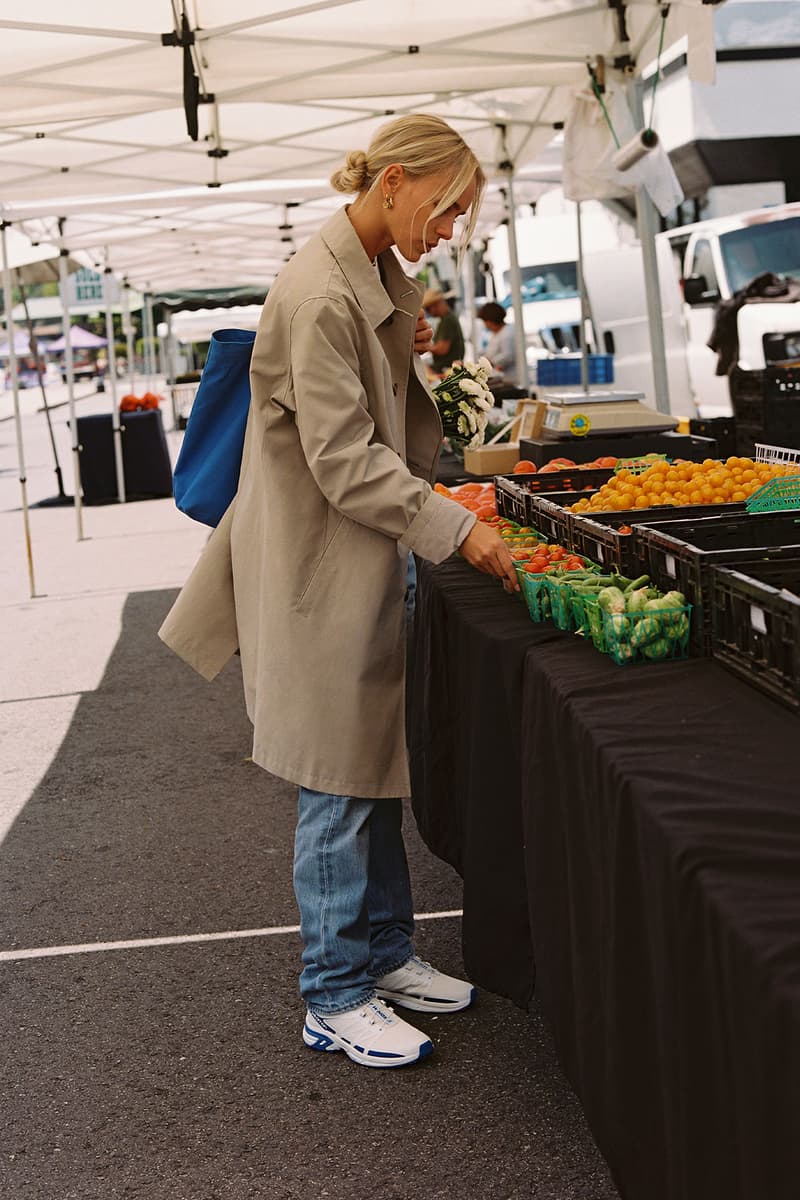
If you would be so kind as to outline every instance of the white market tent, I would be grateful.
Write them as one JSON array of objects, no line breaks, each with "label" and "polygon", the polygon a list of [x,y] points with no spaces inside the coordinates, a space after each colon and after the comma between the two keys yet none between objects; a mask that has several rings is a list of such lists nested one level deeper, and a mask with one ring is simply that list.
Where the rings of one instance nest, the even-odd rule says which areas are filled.
[{"label": "white market tent", "polygon": [[[32,0],[18,16],[0,20],[0,210],[7,220],[46,218],[64,217],[69,249],[83,249],[143,290],[269,280],[287,256],[280,226],[291,223],[297,245],[342,198],[331,198],[326,179],[349,149],[363,147],[387,114],[424,110],[442,115],[464,134],[493,178],[503,157],[519,171],[538,157],[567,113],[574,91],[587,83],[587,58],[647,63],[656,57],[661,5],[655,0],[505,0],[500,9],[470,0],[443,0],[423,17],[416,0],[324,0],[312,4],[286,0],[139,0],[134,4],[79,0],[66,8],[59,0]],[[699,0],[678,0],[669,7],[667,43],[690,33],[699,54],[714,11]],[[197,141],[189,138],[184,103],[184,67],[203,99],[196,107]],[[304,208],[286,220],[286,202]],[[506,127],[505,150],[499,141],[498,124]],[[187,44],[163,46],[162,36]]]},{"label": "white market tent", "polygon": [[[511,205],[531,167],[567,116],[574,92],[588,84],[587,61],[604,67],[609,86],[624,87],[638,70],[655,59],[662,29],[661,0],[506,0],[494,9],[480,0],[442,0],[432,9],[421,9],[416,0],[190,0],[139,0],[111,5],[105,0],[34,0],[0,20],[0,221],[55,242],[148,293],[169,288],[270,282],[286,258],[343,198],[331,196],[326,179],[350,149],[363,147],[387,116],[416,111],[436,112],[461,131]],[[697,78],[713,78],[713,7],[702,0],[672,0],[663,33],[665,47],[687,37],[690,71]],[[540,193],[544,185],[532,178],[527,200]]]}]

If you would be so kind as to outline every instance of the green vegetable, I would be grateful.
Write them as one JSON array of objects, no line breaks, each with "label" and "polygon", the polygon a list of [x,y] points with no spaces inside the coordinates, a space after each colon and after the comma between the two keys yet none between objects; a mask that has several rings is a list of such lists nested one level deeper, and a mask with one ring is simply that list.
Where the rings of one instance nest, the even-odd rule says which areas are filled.
[{"label": "green vegetable", "polygon": [[622,613],[613,612],[609,612],[607,616],[607,620],[610,625],[617,641],[630,633],[631,623],[630,619]]},{"label": "green vegetable", "polygon": [[600,590],[598,597],[598,603],[603,610],[610,613],[624,613],[626,608],[625,596],[622,591],[618,588],[610,586]]},{"label": "green vegetable", "polygon": [[669,638],[665,637],[661,637],[643,647],[642,652],[648,659],[655,660],[660,660],[671,656],[672,648]]},{"label": "green vegetable", "polygon": [[670,636],[676,641],[680,641],[687,635],[689,628],[689,618],[686,613],[677,614],[673,619],[674,623],[670,632]]},{"label": "green vegetable", "polygon": [[635,656],[635,651],[627,642],[619,642],[614,644],[611,650],[611,654],[615,661],[621,664],[632,661]]},{"label": "green vegetable", "polygon": [[672,590],[664,595],[663,600],[669,603],[664,606],[666,607],[675,608],[682,608],[686,607],[686,599],[682,592]]},{"label": "green vegetable", "polygon": [[650,582],[650,578],[648,574],[644,574],[637,579],[627,583],[627,584],[624,590],[628,594],[646,587]]},{"label": "green vegetable", "polygon": [[642,587],[637,590],[626,593],[627,597],[627,608],[629,613],[636,613],[643,610],[649,597],[647,588]]},{"label": "green vegetable", "polygon": [[636,648],[641,648],[664,634],[661,620],[655,616],[642,615],[634,618],[634,626],[630,641],[632,646]]}]

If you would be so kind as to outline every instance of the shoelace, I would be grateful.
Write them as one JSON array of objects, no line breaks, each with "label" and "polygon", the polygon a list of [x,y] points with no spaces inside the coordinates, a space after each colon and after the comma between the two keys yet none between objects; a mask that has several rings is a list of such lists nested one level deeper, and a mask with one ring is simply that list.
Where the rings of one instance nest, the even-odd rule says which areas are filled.
[{"label": "shoelace", "polygon": [[366,1021],[371,1025],[388,1025],[394,1023],[393,1015],[389,1009],[378,1000],[371,1002],[367,1007]]}]

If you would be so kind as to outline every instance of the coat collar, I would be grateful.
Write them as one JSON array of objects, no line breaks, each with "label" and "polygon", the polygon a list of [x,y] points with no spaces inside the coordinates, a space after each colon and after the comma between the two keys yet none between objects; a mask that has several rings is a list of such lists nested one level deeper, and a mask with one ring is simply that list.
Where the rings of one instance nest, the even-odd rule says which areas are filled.
[{"label": "coat collar", "polygon": [[379,255],[381,278],[368,257],[347,215],[346,207],[342,207],[325,224],[320,231],[323,240],[333,255],[352,288],[358,303],[375,329],[397,309],[416,318],[425,286],[406,276],[392,249],[387,250]]}]

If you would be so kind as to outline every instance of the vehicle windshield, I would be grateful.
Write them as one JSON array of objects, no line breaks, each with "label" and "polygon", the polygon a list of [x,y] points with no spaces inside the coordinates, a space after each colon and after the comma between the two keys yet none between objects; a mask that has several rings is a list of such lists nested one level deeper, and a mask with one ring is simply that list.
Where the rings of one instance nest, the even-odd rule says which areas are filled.
[{"label": "vehicle windshield", "polygon": [[720,246],[731,291],[735,293],[745,287],[755,278],[765,272],[771,272],[778,275],[791,275],[800,276],[800,216],[750,226],[721,235]]},{"label": "vehicle windshield", "polygon": [[[570,299],[578,296],[577,271],[577,264],[573,261],[521,267],[522,289],[522,298],[524,303],[547,300]],[[500,302],[508,309],[511,305],[511,298],[510,293]],[[506,271],[503,275],[504,285],[510,288],[510,272]]]}]

